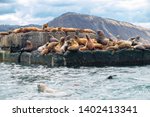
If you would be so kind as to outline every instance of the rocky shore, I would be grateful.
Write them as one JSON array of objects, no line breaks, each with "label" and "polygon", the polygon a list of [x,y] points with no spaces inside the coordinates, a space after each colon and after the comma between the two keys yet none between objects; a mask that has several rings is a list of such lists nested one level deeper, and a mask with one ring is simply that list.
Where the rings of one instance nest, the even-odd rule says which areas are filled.
[{"label": "rocky shore", "polygon": [[[126,66],[139,65],[143,65],[150,64],[150,50],[148,49],[137,49],[129,48],[119,49],[115,51],[111,50],[95,50],[75,51],[67,51],[64,53],[60,54],[52,52],[53,53],[49,53],[46,55],[41,55],[37,50],[37,48],[49,41],[50,35],[52,35],[59,40],[62,36],[66,36],[66,34],[60,31],[54,32],[56,31],[47,32],[49,31],[29,31],[31,32],[22,33],[24,32],[16,33],[12,33],[5,35],[1,35],[0,38],[0,48],[1,46],[0,55],[0,62],[12,62],[29,65],[34,64],[42,65],[46,65],[50,67],[61,66],[73,67],[86,66],[99,66],[97,67],[104,66]],[[78,34],[75,33],[77,32],[67,32],[67,35],[70,35],[70,37],[74,37],[74,35],[78,35],[78,37],[82,38],[88,35],[92,38],[96,38],[96,34],[92,33],[78,32]],[[33,44],[33,48],[35,49],[31,52],[23,52],[21,55],[19,50],[23,47],[24,47],[27,40],[30,40]]]}]

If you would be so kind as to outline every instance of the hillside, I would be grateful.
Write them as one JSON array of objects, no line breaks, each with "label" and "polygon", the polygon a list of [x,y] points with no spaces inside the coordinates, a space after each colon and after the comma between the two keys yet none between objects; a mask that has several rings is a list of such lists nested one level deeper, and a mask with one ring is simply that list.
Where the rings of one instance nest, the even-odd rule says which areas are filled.
[{"label": "hillside", "polygon": [[112,19],[97,17],[98,16],[93,16],[82,14],[75,13],[70,12],[63,14],[56,18],[49,22],[48,21],[49,26],[60,27],[66,27],[83,28],[88,28],[92,29],[96,31],[99,30],[103,30],[106,36],[113,38],[114,38],[118,35],[123,39],[127,39],[131,37],[134,37],[138,35],[145,39],[149,39],[150,41],[150,29],[148,29],[134,25],[130,23],[118,21]]}]

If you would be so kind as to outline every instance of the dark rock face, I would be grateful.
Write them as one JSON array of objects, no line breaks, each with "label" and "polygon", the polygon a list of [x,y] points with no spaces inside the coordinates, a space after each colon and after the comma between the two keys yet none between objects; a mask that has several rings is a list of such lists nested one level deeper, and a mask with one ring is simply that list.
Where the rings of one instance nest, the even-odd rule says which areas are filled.
[{"label": "dark rock face", "polygon": [[25,46],[25,44],[26,40],[30,40],[33,44],[34,48],[36,48],[40,46],[45,44],[45,43],[49,41],[49,33],[47,32],[29,32],[27,33],[19,33],[17,34],[13,33],[9,35],[7,35],[1,38],[0,41],[1,47],[5,47],[8,48],[13,46],[15,49],[15,47],[19,47],[21,48]]},{"label": "dark rock face", "polygon": [[[109,51],[99,51],[93,50],[95,51],[74,52],[69,52],[69,51],[64,54],[59,55],[61,54],[49,53],[48,55],[44,56],[40,55],[37,51],[34,51],[30,53],[26,52],[22,53],[20,61],[20,64],[30,65],[33,64],[46,65],[50,67],[63,66],[71,67],[90,66],[95,66],[99,67],[104,66],[124,66],[143,65],[150,64],[150,50],[130,50],[126,49],[124,50],[120,50],[115,52]],[[0,54],[0,62],[14,62],[18,63],[18,58],[20,53],[12,53],[1,51]]]},{"label": "dark rock face", "polygon": [[99,30],[103,30],[107,37],[115,38],[118,34],[119,35],[121,39],[127,39],[131,37],[134,37],[138,35],[145,39],[146,39],[150,40],[150,29],[147,29],[140,27],[134,25],[126,22],[122,22],[110,19],[106,19],[99,17],[87,15],[74,13],[66,13],[62,15],[49,22],[48,21],[49,26],[60,27],[65,27],[82,28],[88,28],[92,29],[96,31]]}]

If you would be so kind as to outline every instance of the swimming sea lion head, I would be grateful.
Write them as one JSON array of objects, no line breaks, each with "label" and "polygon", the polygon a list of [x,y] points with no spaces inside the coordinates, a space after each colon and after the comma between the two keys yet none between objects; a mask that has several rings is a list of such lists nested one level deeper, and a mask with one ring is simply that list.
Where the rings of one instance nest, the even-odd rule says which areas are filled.
[{"label": "swimming sea lion head", "polygon": [[44,92],[47,87],[47,85],[43,83],[41,83],[37,85],[38,91],[40,92]]}]

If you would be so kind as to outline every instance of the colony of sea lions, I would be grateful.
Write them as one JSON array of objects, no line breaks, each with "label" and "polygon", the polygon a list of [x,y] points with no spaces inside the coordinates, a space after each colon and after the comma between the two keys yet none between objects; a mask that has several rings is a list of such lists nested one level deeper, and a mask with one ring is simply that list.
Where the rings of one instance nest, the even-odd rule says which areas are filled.
[{"label": "colony of sea lions", "polygon": [[116,51],[122,49],[139,49],[141,50],[146,49],[150,49],[150,45],[145,45],[138,41],[140,37],[138,37],[132,38],[128,40],[123,40],[119,39],[117,40],[113,40],[109,38],[105,37],[104,33],[102,31],[98,31],[97,34],[97,38],[93,39],[88,35],[87,35],[83,38],[81,38],[76,35],[75,36],[71,38],[70,36],[62,37],[61,38],[58,42],[49,42],[45,44],[38,48],[38,50],[40,50],[40,48],[44,47],[44,49],[43,51],[38,51],[43,55],[48,54],[50,52],[59,53],[63,53],[67,51],[76,51],[97,50],[109,50]]},{"label": "colony of sea lions", "polygon": [[[138,49],[142,50],[146,49],[150,49],[150,44],[143,44],[143,43],[138,40],[140,40],[140,36],[139,36],[125,40],[120,39],[114,40],[105,36],[103,31],[101,30],[100,30],[96,32],[90,29],[69,28],[61,27],[49,27],[48,24],[45,24],[41,27],[43,28],[31,27],[23,27],[7,32],[1,32],[0,35],[4,36],[13,33],[25,33],[33,31],[40,32],[58,32],[60,31],[65,33],[67,35],[60,37],[62,38],[58,39],[52,35],[49,35],[49,41],[37,48],[41,55],[45,55],[52,52],[55,53],[63,54],[64,53],[67,51],[82,51],[91,50],[89,51],[98,50],[104,50],[109,51],[107,50],[116,51],[122,49]],[[30,43],[27,43],[27,47],[24,49],[30,50],[31,46],[33,47],[34,44],[30,41]],[[76,34],[80,33],[86,33],[85,37],[82,37],[82,38],[77,35]],[[92,33],[96,35],[98,37],[94,38],[91,38],[89,34],[90,33]],[[66,33],[69,32],[75,32],[74,36],[71,36]]]}]

